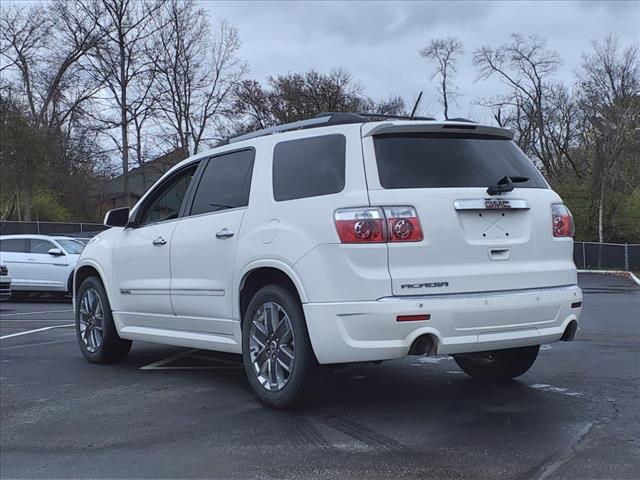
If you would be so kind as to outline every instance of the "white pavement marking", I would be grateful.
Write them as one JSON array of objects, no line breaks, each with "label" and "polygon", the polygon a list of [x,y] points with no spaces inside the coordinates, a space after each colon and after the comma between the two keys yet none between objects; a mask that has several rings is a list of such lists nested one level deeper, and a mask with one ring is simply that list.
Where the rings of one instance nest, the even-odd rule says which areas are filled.
[{"label": "white pavement marking", "polygon": [[153,369],[157,369],[165,364],[182,357],[198,351],[198,349],[192,349],[184,352],[181,352],[177,354],[162,360],[157,361],[147,365],[138,368],[144,370]]},{"label": "white pavement marking", "polygon": [[[193,354],[201,350],[197,349],[191,349],[177,354],[165,359],[140,367],[141,370],[206,370],[233,369],[237,369],[242,367],[240,363],[228,360],[209,357],[202,355]],[[166,366],[164,365],[183,357],[187,357],[219,363],[222,363],[226,365],[205,366],[201,365],[189,366]]]},{"label": "white pavement marking", "polygon": [[15,333],[3,336],[0,336],[0,340],[2,340],[19,336],[40,332],[58,328],[62,328],[73,327],[76,325],[74,324],[68,324],[64,325],[58,325],[52,326],[31,330]]},{"label": "white pavement marking", "polygon": [[4,313],[0,313],[0,318],[11,316],[31,315],[40,314],[60,313],[64,313],[73,312],[72,308],[71,310],[65,310],[47,311],[25,312],[10,313],[6,314]]}]

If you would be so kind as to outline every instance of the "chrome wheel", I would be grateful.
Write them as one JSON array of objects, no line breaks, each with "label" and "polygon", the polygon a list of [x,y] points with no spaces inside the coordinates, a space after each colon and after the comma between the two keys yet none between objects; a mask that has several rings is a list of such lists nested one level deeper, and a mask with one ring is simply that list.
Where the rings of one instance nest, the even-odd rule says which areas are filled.
[{"label": "chrome wheel", "polygon": [[79,325],[80,335],[88,352],[95,353],[100,347],[103,340],[103,307],[98,292],[92,288],[88,288],[81,297],[79,305]]},{"label": "chrome wheel", "polygon": [[274,302],[266,302],[259,307],[253,317],[249,334],[250,358],[254,373],[262,386],[269,391],[278,391],[284,388],[290,377],[293,370],[295,359],[295,340],[290,320],[287,314],[281,306]]}]

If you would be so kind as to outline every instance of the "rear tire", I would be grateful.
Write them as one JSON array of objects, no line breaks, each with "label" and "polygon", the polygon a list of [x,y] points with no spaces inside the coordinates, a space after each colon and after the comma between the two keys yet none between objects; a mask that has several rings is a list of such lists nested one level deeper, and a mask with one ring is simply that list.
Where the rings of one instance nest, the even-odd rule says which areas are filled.
[{"label": "rear tire", "polygon": [[131,347],[131,341],[122,339],[118,335],[107,296],[101,281],[97,277],[91,276],[84,280],[78,291],[75,309],[75,320],[77,339],[81,352],[90,363],[106,364],[121,361],[128,353]]},{"label": "rear tire", "polygon": [[536,360],[539,349],[539,345],[534,346],[485,352],[475,354],[454,356],[454,359],[458,365],[466,374],[475,379],[489,381],[503,381],[512,379],[521,375],[528,371]]},{"label": "rear tire", "polygon": [[249,383],[258,399],[265,405],[275,408],[287,408],[301,400],[315,379],[318,369],[318,364],[311,347],[302,306],[297,296],[288,289],[280,285],[274,284],[261,288],[250,301],[244,316],[242,326],[242,345],[244,369]]}]

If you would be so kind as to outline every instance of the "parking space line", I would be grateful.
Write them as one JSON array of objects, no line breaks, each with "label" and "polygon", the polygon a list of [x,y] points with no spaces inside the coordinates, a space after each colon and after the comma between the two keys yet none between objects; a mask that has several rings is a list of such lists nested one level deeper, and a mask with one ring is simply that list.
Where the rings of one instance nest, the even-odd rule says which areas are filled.
[{"label": "parking space line", "polygon": [[44,314],[59,313],[63,313],[74,312],[72,311],[74,310],[71,309],[67,310],[46,311],[26,312],[22,312],[10,313],[6,314],[4,313],[0,314],[0,317],[15,316],[29,315]]},{"label": "parking space line", "polygon": [[31,330],[20,332],[15,333],[3,336],[0,336],[0,340],[2,340],[19,336],[40,332],[58,328],[63,328],[74,327],[76,324],[67,324],[63,325],[58,325],[52,326]]},{"label": "parking space line", "polygon": [[199,350],[200,349],[192,349],[184,352],[181,352],[165,359],[154,362],[144,366],[138,368],[142,370],[156,369],[172,361],[182,357],[190,354]]}]

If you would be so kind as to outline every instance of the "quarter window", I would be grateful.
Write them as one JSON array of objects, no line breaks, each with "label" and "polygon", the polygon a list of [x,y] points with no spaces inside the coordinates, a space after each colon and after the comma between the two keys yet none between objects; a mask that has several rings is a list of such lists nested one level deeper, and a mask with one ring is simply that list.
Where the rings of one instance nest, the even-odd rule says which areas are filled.
[{"label": "quarter window", "polygon": [[188,187],[197,167],[197,164],[191,166],[167,180],[149,200],[145,205],[138,224],[143,225],[174,219],[178,217],[182,203],[186,195]]},{"label": "quarter window", "polygon": [[0,240],[0,251],[6,252],[17,253],[27,253],[29,249],[29,239],[13,239],[4,239]]},{"label": "quarter window", "polygon": [[244,150],[214,157],[210,160],[203,173],[195,194],[191,214],[194,215],[247,206],[249,199],[251,181],[255,154],[255,150]]},{"label": "quarter window", "polygon": [[283,201],[338,193],[344,189],[345,183],[345,171],[346,141],[344,136],[336,134],[282,142],[276,145],[273,158],[273,192],[275,201]]}]

